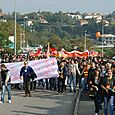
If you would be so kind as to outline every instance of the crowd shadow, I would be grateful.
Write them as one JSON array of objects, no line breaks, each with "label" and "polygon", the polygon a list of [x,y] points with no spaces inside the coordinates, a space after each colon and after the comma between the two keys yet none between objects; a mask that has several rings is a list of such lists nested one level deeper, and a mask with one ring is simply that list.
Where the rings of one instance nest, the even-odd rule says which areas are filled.
[{"label": "crowd shadow", "polygon": [[[12,113],[15,113],[15,115],[72,115],[72,114],[74,110],[75,100],[77,95],[73,93],[65,92],[67,93],[60,94],[54,91],[50,91],[46,90],[42,91],[40,90],[36,90],[38,91],[32,91],[32,97],[29,98],[35,98],[46,99],[53,100],[51,99],[55,100],[55,105],[50,107],[49,108],[47,104],[45,107],[41,107],[39,104],[38,106],[32,105],[23,105],[23,108],[25,109],[21,110],[17,110],[19,109],[13,110],[12,109]],[[16,96],[20,96],[25,93],[22,92],[17,92],[12,95]],[[35,108],[36,111],[38,111],[38,114],[37,112],[33,112]],[[43,111],[47,112],[42,114],[42,112],[41,111],[45,112]],[[26,110],[29,109],[30,111],[28,111]],[[32,111],[31,113],[31,109]],[[39,112],[40,110],[40,114]]]},{"label": "crowd shadow", "polygon": [[95,96],[91,93],[93,92],[86,91],[82,91],[80,97],[80,101],[93,101],[94,97]]}]

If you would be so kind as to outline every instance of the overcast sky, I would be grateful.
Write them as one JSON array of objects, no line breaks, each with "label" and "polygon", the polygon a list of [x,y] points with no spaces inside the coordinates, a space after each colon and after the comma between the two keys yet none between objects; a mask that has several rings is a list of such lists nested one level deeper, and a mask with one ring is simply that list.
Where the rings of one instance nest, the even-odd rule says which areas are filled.
[{"label": "overcast sky", "polygon": [[[23,13],[27,13],[35,11],[39,11],[39,10],[43,11],[47,11],[58,12],[59,10],[61,11],[68,12],[66,11],[73,12],[80,11],[81,13],[86,12],[95,12],[106,13],[106,14],[110,13],[115,10],[115,0],[16,0],[16,5],[17,12]],[[2,12],[9,13],[10,13],[14,11],[15,1],[15,0],[0,0],[0,8],[4,11]]]}]

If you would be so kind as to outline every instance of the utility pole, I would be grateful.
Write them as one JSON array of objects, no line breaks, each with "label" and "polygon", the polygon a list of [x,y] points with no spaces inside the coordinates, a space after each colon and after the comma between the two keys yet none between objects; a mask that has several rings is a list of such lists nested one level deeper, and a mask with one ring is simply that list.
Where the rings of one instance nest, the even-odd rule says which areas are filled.
[{"label": "utility pole", "polygon": [[[103,36],[102,39],[102,58],[104,55],[103,44]],[[102,36],[104,33],[104,26],[102,26]]]},{"label": "utility pole", "polygon": [[86,49],[86,32],[88,31],[85,31],[85,35],[84,42],[84,52]]},{"label": "utility pole", "polygon": [[26,40],[26,19],[29,17],[25,16],[24,19],[24,25],[22,26],[24,26],[23,39],[23,48],[27,47]]},{"label": "utility pole", "polygon": [[15,14],[15,27],[14,40],[14,53],[16,56],[16,47],[17,49],[16,44],[16,34],[17,36],[16,31],[16,0],[14,1],[15,3],[14,2]]}]

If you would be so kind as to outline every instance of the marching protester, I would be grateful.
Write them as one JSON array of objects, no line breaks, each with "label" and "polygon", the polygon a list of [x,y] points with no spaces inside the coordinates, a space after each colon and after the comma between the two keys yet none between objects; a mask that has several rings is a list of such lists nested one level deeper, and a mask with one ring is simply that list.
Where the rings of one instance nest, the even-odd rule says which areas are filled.
[{"label": "marching protester", "polygon": [[110,115],[114,115],[114,105],[113,107],[114,103],[114,95],[115,83],[115,79],[113,79],[113,74],[111,69],[109,69],[107,70],[107,74],[103,79],[101,85],[101,86],[104,91],[104,115],[108,115],[108,105],[110,110]]},{"label": "marching protester", "polygon": [[35,74],[33,69],[29,66],[28,67],[28,62],[26,61],[24,61],[24,66],[21,68],[20,73],[20,79],[22,79],[23,80],[25,93],[24,97],[28,97],[27,96],[31,97],[30,87],[30,83],[32,80]]},{"label": "marching protester", "polygon": [[99,115],[100,105],[101,89],[100,80],[100,72],[98,68],[96,68],[95,71],[95,75],[90,82],[90,84],[89,82],[91,89],[92,87],[94,92],[94,96],[95,110],[95,115]]},{"label": "marching protester", "polygon": [[[115,64],[113,64],[112,67],[113,79],[115,79]],[[114,111],[115,109],[115,93],[114,95]]]},{"label": "marching protester", "polygon": [[8,93],[8,103],[11,103],[11,84],[10,73],[6,66],[4,65],[6,64],[1,64],[1,78],[2,86],[1,99],[0,104],[4,103],[5,93],[6,89]]},{"label": "marching protester", "polygon": [[101,71],[100,72],[100,76],[103,78],[104,77],[106,73],[106,69],[104,65],[101,65],[100,69]]},{"label": "marching protester", "polygon": [[70,92],[72,92],[72,89],[75,93],[76,91],[76,77],[77,65],[76,65],[74,60],[72,58],[70,66],[70,73],[71,71],[70,76]]},{"label": "marching protester", "polygon": [[87,85],[88,81],[88,66],[87,62],[84,62],[83,65],[83,69],[81,73],[82,78],[81,79],[81,87],[83,91],[87,91],[88,89],[88,83]]},{"label": "marching protester", "polygon": [[80,73],[78,60],[75,60],[76,70],[76,84],[79,88],[80,77]]},{"label": "marching protester", "polygon": [[65,88],[65,83],[66,75],[66,71],[65,62],[63,61],[61,63],[60,61],[59,70],[58,85],[58,93],[63,93],[63,92]]},{"label": "marching protester", "polygon": [[80,63],[79,66],[79,73],[80,71],[79,80],[79,88],[82,88],[83,91],[83,83],[82,85],[83,81],[82,83],[83,78],[82,80],[83,76],[83,74],[81,74],[83,70],[84,66],[83,67],[83,63]]},{"label": "marching protester", "polygon": [[[95,75],[95,67],[96,69],[95,64],[94,62],[91,62],[90,67],[88,70],[88,85],[91,79],[92,81],[92,77],[93,79]],[[90,87],[87,88],[90,89]]]}]

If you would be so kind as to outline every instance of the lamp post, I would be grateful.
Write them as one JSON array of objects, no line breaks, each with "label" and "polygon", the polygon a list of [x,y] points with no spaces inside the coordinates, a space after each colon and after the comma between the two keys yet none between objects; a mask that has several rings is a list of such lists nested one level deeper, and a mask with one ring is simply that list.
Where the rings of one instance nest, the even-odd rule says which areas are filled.
[{"label": "lamp post", "polygon": [[88,31],[85,31],[85,35],[84,42],[84,52],[86,49],[86,32]]},{"label": "lamp post", "polygon": [[[104,37],[105,36],[102,36],[102,58],[104,55],[104,46],[103,48],[104,42]],[[109,26],[107,25],[109,24],[106,24],[102,26],[102,35],[105,35],[103,34],[105,33],[104,30],[105,32],[105,27]]]},{"label": "lamp post", "polygon": [[24,19],[24,26],[23,24],[24,28],[23,39],[23,48],[27,47],[26,46],[26,19],[29,17],[25,16]]},{"label": "lamp post", "polygon": [[[104,56],[103,42],[104,42],[103,37],[102,36],[102,57]],[[102,26],[102,35],[104,34],[104,27],[106,26]]]},{"label": "lamp post", "polygon": [[16,34],[17,36],[16,31],[16,0],[15,1],[14,7],[15,11],[15,26],[14,39],[14,53],[16,56]]}]

